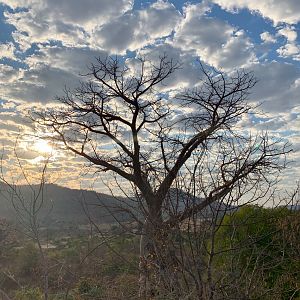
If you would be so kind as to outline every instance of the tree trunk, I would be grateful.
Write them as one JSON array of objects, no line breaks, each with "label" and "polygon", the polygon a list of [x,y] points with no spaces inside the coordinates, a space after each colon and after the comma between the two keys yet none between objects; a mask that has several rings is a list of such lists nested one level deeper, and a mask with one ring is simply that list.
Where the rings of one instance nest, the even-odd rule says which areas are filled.
[{"label": "tree trunk", "polygon": [[140,274],[139,283],[140,287],[139,292],[139,297],[143,299],[148,299],[155,295],[156,281],[155,283],[154,277],[156,272],[157,266],[155,261],[156,256],[155,245],[155,229],[152,222],[147,218],[144,223],[140,240],[140,261],[139,266]]},{"label": "tree trunk", "polygon": [[171,240],[170,233],[163,225],[162,215],[156,211],[145,220],[140,240],[140,259],[139,268],[140,272],[139,285],[139,297],[142,299],[151,299],[155,296],[162,293],[173,293],[177,286],[178,288],[176,277],[176,262],[174,249],[174,245]]},{"label": "tree trunk", "polygon": [[43,284],[44,300],[48,300],[49,279],[48,272],[48,259],[47,254],[45,254],[39,239],[37,239],[38,249],[39,247],[40,256],[42,261],[43,277]]}]

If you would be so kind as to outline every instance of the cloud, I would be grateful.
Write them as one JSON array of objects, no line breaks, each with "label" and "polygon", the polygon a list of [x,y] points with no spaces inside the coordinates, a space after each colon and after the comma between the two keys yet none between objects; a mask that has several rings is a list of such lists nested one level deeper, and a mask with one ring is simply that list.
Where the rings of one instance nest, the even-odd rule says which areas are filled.
[{"label": "cloud", "polygon": [[211,64],[215,66],[226,70],[230,70],[233,68],[243,68],[256,62],[257,60],[256,55],[254,51],[254,45],[250,41],[245,35],[244,31],[236,31],[221,49],[219,49],[213,54],[211,59],[206,59],[206,61],[211,62]]},{"label": "cloud", "polygon": [[67,23],[76,24],[83,26],[90,24],[92,25],[96,23],[103,23],[111,18],[116,17],[131,9],[133,5],[133,0],[87,0],[83,1],[79,0],[71,0],[73,1],[65,0],[6,0],[1,2],[13,8],[27,8],[36,19],[51,21],[63,20]]},{"label": "cloud", "polygon": [[287,41],[292,42],[294,42],[297,38],[297,32],[294,27],[289,26],[285,26],[287,27],[284,27],[278,30],[278,35],[285,36],[287,40]]},{"label": "cloud", "polygon": [[26,64],[28,64],[29,68],[34,68],[41,63],[47,65],[51,65],[52,68],[57,68],[74,75],[85,74],[88,70],[88,66],[95,61],[95,58],[105,58],[108,54],[107,52],[99,50],[95,50],[90,48],[84,48],[51,46],[47,45],[44,46],[40,45],[38,50],[34,54],[30,56],[25,59]]},{"label": "cloud", "polygon": [[45,65],[41,63],[34,68],[27,70],[18,70],[13,81],[2,84],[0,95],[1,99],[12,101],[20,103],[25,102],[51,102],[57,94],[61,94],[65,85],[71,88],[78,85],[79,77],[72,73]]},{"label": "cloud", "polygon": [[248,122],[245,125],[246,130],[250,130],[254,131],[255,130],[261,132],[267,131],[270,133],[278,132],[285,129],[283,128],[287,125],[287,121],[284,116],[278,114],[278,115],[267,114],[267,116],[263,117],[255,116],[255,118],[249,118]]},{"label": "cloud", "polygon": [[158,1],[150,5],[147,9],[131,12],[123,15],[99,27],[93,32],[92,45],[114,53],[125,54],[127,49],[133,51],[155,42],[156,39],[165,37],[171,34],[181,16],[174,6],[170,3],[162,1]]},{"label": "cloud", "polygon": [[128,48],[128,50],[133,50],[137,48],[139,44],[144,44],[146,40],[146,36],[137,31],[135,35],[135,27],[139,25],[135,15],[131,14],[127,14],[109,23],[104,25],[96,30],[95,31],[92,38],[92,44],[97,47],[105,49],[110,52],[124,54]]},{"label": "cloud", "polygon": [[123,14],[132,8],[133,0],[85,0],[87,1],[75,0],[71,1],[65,0],[60,1],[56,0],[9,0],[4,3],[12,8],[21,7],[22,11],[4,12],[8,23],[15,26],[16,30],[13,35],[15,41],[19,43],[22,50],[26,50],[34,43],[44,43],[53,40],[61,41],[65,45],[71,46],[80,45],[87,46],[86,40],[94,28]]},{"label": "cloud", "polygon": [[[164,82],[163,86],[159,87],[164,91],[177,91],[180,89],[193,87],[199,83],[199,81],[203,75],[200,69],[199,61],[198,63],[197,59],[197,55],[196,57],[193,52],[185,51],[177,47],[172,44],[166,43],[162,43],[154,46],[142,49],[138,52],[138,55],[143,57],[144,56],[152,62],[157,64],[162,54],[167,54],[168,59],[172,59],[174,63],[177,62],[182,66],[177,70],[168,78]],[[130,59],[127,61],[132,61],[135,59]]]},{"label": "cloud", "polygon": [[178,12],[173,4],[160,0],[151,5],[148,9],[143,10],[139,11],[139,15],[141,22],[142,27],[141,30],[144,30],[152,39],[170,35],[169,34],[173,31],[182,15]]},{"label": "cloud", "polygon": [[199,5],[188,5],[185,9],[185,17],[176,29],[174,37],[174,45],[180,47],[184,50],[190,50],[195,52],[204,61],[218,68],[229,69],[237,67],[244,67],[256,60],[253,50],[253,45],[242,30],[238,30],[222,20],[206,16],[201,6]]},{"label": "cloud", "polygon": [[269,19],[273,21],[275,25],[282,22],[290,24],[297,24],[300,20],[300,2],[297,0],[263,0],[265,1],[259,0],[211,0],[215,3],[219,5],[224,9],[235,12],[235,10],[240,9],[246,8],[251,11],[260,13],[264,17]]},{"label": "cloud", "polygon": [[63,45],[69,46],[80,45],[84,46],[87,44],[86,41],[88,34],[83,28],[73,24],[67,24],[59,20],[55,22],[51,22],[48,20],[36,15],[31,11],[23,11],[15,13],[5,13],[5,15],[7,22],[15,26],[17,30],[12,33],[14,40],[18,43],[21,50],[25,51],[30,48],[31,48],[32,44],[44,43],[48,43],[50,41],[61,41]]},{"label": "cloud", "polygon": [[78,86],[80,80],[85,80],[80,74],[84,74],[88,72],[88,67],[91,63],[95,62],[95,58],[100,57],[105,58],[108,54],[102,51],[98,51],[88,48],[70,48],[46,45],[44,46],[41,45],[35,53],[27,57],[24,61],[28,67],[25,69],[17,69],[0,63],[0,81],[1,85],[0,94],[0,98],[4,100],[14,101],[19,103],[28,102],[40,102],[44,103],[53,101],[56,95],[61,95],[65,86],[72,88]]},{"label": "cloud", "polygon": [[[251,25],[242,29],[211,13],[209,1],[203,1],[198,5],[186,4],[181,13],[171,2],[159,0],[138,10],[133,10],[133,0],[6,0],[1,2],[16,10],[6,10],[5,15],[6,21],[17,29],[11,34],[14,41],[0,45],[0,57],[22,62],[26,67],[20,70],[14,62],[5,65],[5,59],[0,64],[0,108],[3,113],[0,123],[1,141],[12,149],[12,142],[21,128],[22,132],[32,132],[33,124],[26,123],[23,114],[34,107],[54,106],[53,100],[56,95],[61,95],[65,85],[71,88],[77,87],[82,73],[87,72],[87,66],[97,57],[104,58],[109,53],[126,54],[127,50],[136,51],[137,55],[144,55],[155,61],[164,53],[175,60],[182,63],[182,67],[173,74],[159,89],[174,111],[170,117],[174,120],[182,115],[188,115],[193,108],[183,110],[171,97],[181,89],[198,86],[202,75],[198,63],[199,57],[204,63],[229,72],[233,69],[243,67],[254,72],[259,81],[250,97],[252,102],[262,102],[263,109],[268,112],[268,116],[263,118],[256,116],[243,121],[243,130],[269,130],[275,137],[283,136],[299,147],[295,156],[299,155],[300,136],[295,133],[299,129],[300,111],[299,99],[300,89],[300,71],[297,65],[284,63],[285,58],[300,60],[300,49],[297,39],[297,27],[293,25],[300,21],[300,2],[296,0],[211,0],[227,10],[235,11],[246,8],[273,21],[278,34],[272,34],[267,26],[261,30],[260,38],[262,42],[249,38],[247,30],[251,30]],[[68,156],[59,161],[51,162],[51,168],[68,174],[65,178],[78,182],[77,174],[81,173],[77,158]],[[131,53],[130,58],[125,58],[128,65],[134,65],[136,57]],[[261,63],[257,58],[258,53],[262,53],[260,59],[266,58],[266,63]],[[35,158],[33,153],[27,153],[25,159]],[[276,59],[275,55],[281,56],[280,62],[267,60]],[[68,169],[63,168],[67,163]],[[269,49],[272,56],[268,56]]]},{"label": "cloud", "polygon": [[254,73],[258,80],[258,82],[251,95],[252,100],[262,103],[264,111],[274,113],[283,112],[287,112],[299,106],[300,82],[300,71],[298,67],[292,64],[282,63],[273,61],[273,62],[262,64],[255,64],[250,68]]},{"label": "cloud", "polygon": [[292,57],[297,58],[299,53],[300,53],[300,46],[296,44],[292,43],[286,43],[284,46],[280,47],[277,51],[280,56],[285,57],[294,56]]},{"label": "cloud", "polygon": [[278,30],[278,34],[276,35],[283,36],[286,38],[286,44],[277,49],[277,53],[282,57],[291,57],[296,60],[300,60],[300,45],[296,44],[297,36],[297,32],[294,27],[290,26],[286,26]]},{"label": "cloud", "polygon": [[15,58],[15,48],[13,44],[14,43],[6,43],[4,44],[0,44],[0,59],[4,58],[8,58],[14,60]]},{"label": "cloud", "polygon": [[276,43],[277,41],[276,37],[274,36],[269,32],[266,31],[260,34],[260,36],[261,40],[265,43]]},{"label": "cloud", "polygon": [[300,177],[300,173],[299,169],[300,163],[299,159],[300,149],[300,135],[299,131],[300,125],[300,106],[298,106],[298,113],[296,112],[297,108],[291,111],[273,111],[263,115],[255,115],[251,114],[245,115],[239,124],[242,128],[243,132],[247,134],[252,133],[252,136],[267,132],[270,139],[275,140],[280,140],[284,143],[288,143],[289,147],[293,151],[286,157],[289,164],[288,168],[284,170],[280,177],[281,181],[279,184],[285,190],[289,188],[294,189],[296,182]]},{"label": "cloud", "polygon": [[44,44],[52,41],[61,42],[64,46],[73,47],[93,47],[97,49],[104,49],[110,52],[123,54],[128,50],[135,50],[144,46],[152,43],[157,39],[170,35],[181,17],[180,13],[176,9],[174,5],[165,1],[159,0],[145,9],[132,11],[133,0],[106,0],[70,1],[64,0],[20,1],[8,1],[6,4],[13,8],[19,7],[26,8],[19,11],[5,12],[6,22],[16,27],[16,31],[12,34],[14,39],[19,45],[22,51],[26,51],[34,44]]},{"label": "cloud", "polygon": [[[0,83],[3,84],[8,84],[12,82],[16,79],[18,75],[18,71],[11,66],[10,66],[3,64],[0,63]],[[1,88],[0,90],[0,96],[1,94]]]}]

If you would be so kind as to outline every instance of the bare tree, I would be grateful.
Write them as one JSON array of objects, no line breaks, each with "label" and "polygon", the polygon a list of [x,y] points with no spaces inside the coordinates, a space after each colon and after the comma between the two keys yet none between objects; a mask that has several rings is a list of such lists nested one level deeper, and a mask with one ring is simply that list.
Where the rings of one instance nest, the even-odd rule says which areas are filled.
[{"label": "bare tree", "polygon": [[[172,259],[167,242],[174,237],[173,232],[187,222],[189,227],[212,203],[242,201],[243,198],[253,202],[266,196],[277,180],[278,171],[285,167],[285,156],[288,152],[287,145],[269,138],[267,134],[254,137],[248,134],[239,134],[237,122],[253,108],[247,100],[250,92],[256,81],[252,73],[241,70],[230,76],[211,69],[207,70],[200,64],[203,75],[196,88],[178,91],[175,96],[164,92],[163,85],[169,77],[181,67],[179,63],[162,55],[156,63],[142,58],[135,60],[132,65],[126,65],[117,58],[98,59],[96,63],[92,64],[84,82],[74,91],[66,89],[65,96],[57,98],[62,107],[35,112],[32,117],[38,124],[45,126],[52,132],[49,136],[63,143],[66,149],[84,158],[100,172],[109,172],[117,179],[124,179],[127,185],[120,183],[119,187],[129,195],[128,202],[123,205],[142,224],[141,241],[141,288],[140,295],[145,298],[150,297],[154,292],[150,283],[154,281],[156,285],[168,286],[171,291],[176,287],[176,278],[164,283],[164,278],[170,278],[177,266]],[[173,195],[180,189],[186,191],[189,197],[183,199]],[[198,298],[202,299],[203,289],[198,285]],[[136,192],[134,197],[127,192],[130,186]]]}]

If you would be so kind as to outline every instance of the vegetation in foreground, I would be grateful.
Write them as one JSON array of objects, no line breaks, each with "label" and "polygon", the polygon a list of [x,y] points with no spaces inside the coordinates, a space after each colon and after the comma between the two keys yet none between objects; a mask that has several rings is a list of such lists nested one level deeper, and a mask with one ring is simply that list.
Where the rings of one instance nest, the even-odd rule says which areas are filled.
[{"label": "vegetation in foreground", "polygon": [[[212,243],[212,236],[206,235],[205,248],[214,247],[214,255],[212,279],[215,287],[212,299],[300,299],[300,212],[286,209],[265,209],[254,206],[246,206],[233,214],[225,216],[217,230]],[[81,232],[74,230],[70,236],[62,236],[60,232],[44,230],[43,235],[44,242],[43,246],[46,250],[49,269],[49,299],[85,300],[90,299],[137,299],[139,272],[137,268],[139,259],[139,236],[132,234],[125,234],[120,227],[114,226],[105,234]],[[0,289],[6,292],[12,299],[21,300],[38,300],[43,299],[43,272],[38,249],[34,243],[20,234],[13,226],[1,219],[0,230],[1,247],[0,256]],[[176,297],[160,289],[152,299],[195,299],[191,293],[184,298]],[[203,251],[203,261],[207,261],[208,257]]]}]

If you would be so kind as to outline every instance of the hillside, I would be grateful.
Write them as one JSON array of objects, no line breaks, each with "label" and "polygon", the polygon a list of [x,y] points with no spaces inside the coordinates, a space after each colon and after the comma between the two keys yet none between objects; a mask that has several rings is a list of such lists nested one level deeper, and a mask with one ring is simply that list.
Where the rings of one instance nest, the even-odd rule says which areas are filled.
[{"label": "hillside", "polygon": [[[53,184],[48,184],[44,186],[43,203],[41,210],[39,213],[39,217],[43,224],[49,225],[67,223],[85,224],[89,223],[89,215],[95,223],[112,223],[116,222],[115,217],[117,216],[118,220],[128,220],[129,216],[119,210],[121,203],[126,203],[128,199],[120,197],[117,199],[113,196],[93,191],[72,189]],[[12,203],[21,211],[24,210],[19,199],[14,195],[13,199],[9,187],[2,183],[0,186],[0,217],[14,221],[16,218],[16,212]],[[180,190],[175,189],[171,189],[167,201],[172,209],[172,213],[180,213],[186,207],[201,203],[202,198],[194,197]],[[216,202],[204,209],[201,213],[201,218],[209,218],[217,211],[219,211],[218,217],[236,207],[229,206]],[[33,194],[38,192],[38,186],[33,186],[33,191],[27,186],[17,186],[17,192],[19,197],[27,203],[27,207],[33,197]],[[135,202],[130,202],[131,209],[138,204]]]},{"label": "hillside", "polygon": [[[45,224],[54,223],[71,223],[84,224],[88,223],[88,214],[97,222],[104,223],[110,223],[116,221],[103,206],[111,206],[115,205],[119,202],[112,196],[92,191],[72,189],[53,184],[48,184],[44,186],[43,205],[39,214],[40,218]],[[0,186],[0,217],[14,221],[16,218],[16,213],[12,203],[13,203],[22,210],[21,200],[15,196],[13,198],[10,190],[3,182]],[[19,197],[23,199],[26,203],[30,203],[34,193],[38,191],[38,186],[33,186],[34,192],[27,186],[18,186],[17,190]],[[120,218],[124,218],[126,216],[119,216]]]}]

